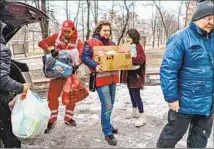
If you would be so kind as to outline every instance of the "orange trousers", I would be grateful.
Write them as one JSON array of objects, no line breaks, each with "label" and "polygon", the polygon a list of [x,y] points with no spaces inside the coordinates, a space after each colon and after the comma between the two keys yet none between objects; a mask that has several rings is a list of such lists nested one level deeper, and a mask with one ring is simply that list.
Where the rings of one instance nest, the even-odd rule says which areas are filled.
[{"label": "orange trousers", "polygon": [[[64,83],[66,82],[66,79],[62,78],[57,78],[59,79],[54,79],[50,80],[50,85],[48,93],[48,98],[49,104],[48,104],[51,111],[51,116],[49,120],[49,123],[53,123],[56,122],[58,114],[59,99],[58,99],[62,93]],[[70,121],[68,120],[72,119],[74,113],[75,103],[68,103],[70,104],[66,104],[65,114],[64,119],[64,121]],[[64,102],[68,100],[69,99],[65,99],[66,96],[63,96],[62,99],[62,103],[66,103]]]}]

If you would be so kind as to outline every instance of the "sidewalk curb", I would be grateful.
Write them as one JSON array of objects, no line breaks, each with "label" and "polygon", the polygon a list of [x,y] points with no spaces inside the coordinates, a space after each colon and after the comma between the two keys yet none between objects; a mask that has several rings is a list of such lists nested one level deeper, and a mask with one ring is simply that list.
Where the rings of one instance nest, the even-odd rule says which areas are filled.
[{"label": "sidewalk curb", "polygon": [[18,57],[18,58],[16,57],[12,57],[12,59],[17,60],[22,60],[31,59],[42,58],[42,57],[44,54],[35,56],[23,57]]}]

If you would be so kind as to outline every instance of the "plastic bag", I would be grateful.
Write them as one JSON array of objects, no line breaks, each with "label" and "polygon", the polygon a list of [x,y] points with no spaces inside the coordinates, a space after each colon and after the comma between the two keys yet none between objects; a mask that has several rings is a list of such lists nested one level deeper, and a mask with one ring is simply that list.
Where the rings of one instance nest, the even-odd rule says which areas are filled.
[{"label": "plastic bag", "polygon": [[67,79],[63,87],[63,89],[62,98],[66,100],[62,102],[64,103],[63,104],[65,105],[71,103],[75,103],[84,99],[89,95],[89,93],[87,89],[84,85],[79,79],[76,75],[72,74],[74,75],[70,75]]},{"label": "plastic bag", "polygon": [[34,137],[44,133],[44,131],[47,127],[48,122],[51,114],[51,112],[48,106],[48,102],[45,100],[41,99],[38,95],[34,93],[30,90],[29,89],[26,95],[26,98],[24,99],[21,98],[21,95],[17,95],[15,98],[16,101],[12,111],[11,119],[13,132],[17,137],[24,138]]},{"label": "plastic bag", "polygon": [[[61,54],[62,55],[58,58],[55,58],[50,55],[51,54],[46,55],[45,68],[45,76],[49,78],[56,78],[58,77],[65,78],[72,74],[72,66],[68,64],[71,64],[68,59],[64,57],[66,57],[64,52],[60,52]],[[62,69],[62,71],[58,71],[57,67],[61,67]]]}]

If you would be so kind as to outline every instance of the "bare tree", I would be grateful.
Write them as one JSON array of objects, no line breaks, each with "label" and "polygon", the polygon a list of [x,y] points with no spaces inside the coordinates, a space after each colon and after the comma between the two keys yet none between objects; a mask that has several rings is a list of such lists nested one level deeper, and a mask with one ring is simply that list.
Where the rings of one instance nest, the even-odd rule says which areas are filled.
[{"label": "bare tree", "polygon": [[[47,20],[43,20],[40,22],[40,26],[42,33],[42,38],[44,39],[48,37],[48,31],[49,21]],[[40,3],[40,1],[34,0],[34,1],[36,8],[40,9],[42,11],[46,14],[47,14],[46,5],[46,0],[41,0],[41,5],[40,5],[39,1]]]},{"label": "bare tree", "polygon": [[[155,0],[153,0],[154,3],[156,7],[159,12],[163,25],[165,32],[166,38],[168,38],[168,31],[165,24],[164,18],[162,13],[161,6],[157,4]],[[159,4],[160,4],[160,0],[159,0]]]},{"label": "bare tree", "polygon": [[133,18],[132,22],[133,20],[132,24],[133,22],[132,27],[133,29],[135,26],[135,3],[136,2],[132,1],[133,7],[133,8],[132,12],[133,16],[132,20]]},{"label": "bare tree", "polygon": [[99,8],[98,4],[98,0],[94,0],[94,21],[96,25],[98,22],[98,6]]},{"label": "bare tree", "polygon": [[[47,20],[43,20],[43,22],[42,20],[40,24],[42,32],[42,37],[43,39],[48,37],[49,33],[48,35],[48,31],[49,21]],[[47,13],[46,6],[46,0],[41,0],[41,10],[45,13]]]},{"label": "bare tree", "polygon": [[82,3],[82,9],[81,7],[82,11],[82,37],[84,42],[85,36],[85,26],[84,22],[85,24],[84,17],[85,17],[84,14],[84,3]]},{"label": "bare tree", "polygon": [[88,40],[90,35],[90,27],[89,29],[90,25],[90,0],[87,0],[87,19],[86,28],[87,26],[86,40]]},{"label": "bare tree", "polygon": [[68,0],[65,1],[66,8],[65,9],[66,15],[66,19],[69,20],[70,18],[70,14],[68,6]]},{"label": "bare tree", "polygon": [[[47,38],[49,34],[48,33],[49,24],[49,20],[45,20],[47,19],[43,20],[40,22],[40,26],[42,34],[42,39],[43,39]],[[41,6],[39,3],[40,1],[34,0],[34,1],[36,8],[40,9],[42,11],[46,14],[47,14],[46,5],[46,0],[41,0]],[[45,54],[48,52],[44,51],[44,55]]]},{"label": "bare tree", "polygon": [[81,2],[80,4],[80,0],[78,2],[78,7],[77,11],[76,16],[74,19],[75,26],[77,27],[78,19],[80,6]]},{"label": "bare tree", "polygon": [[114,2],[116,1],[113,0],[112,3],[112,5],[110,13],[110,20],[112,24],[113,20],[113,19],[115,15],[114,6],[115,8],[115,3]]},{"label": "bare tree", "polygon": [[[27,56],[27,49],[26,44],[27,46],[26,42],[27,36],[27,26],[25,26],[24,29],[24,53],[26,58]],[[25,0],[25,3],[27,3],[27,0]]]},{"label": "bare tree", "polygon": [[181,12],[184,1],[181,1],[180,4],[178,15],[178,28],[177,28],[179,31],[180,27],[180,20]]},{"label": "bare tree", "polygon": [[185,3],[186,9],[185,22],[185,26],[187,26],[188,20],[189,16],[188,18],[189,12],[188,14],[190,6],[190,1],[186,1]]},{"label": "bare tree", "polygon": [[153,49],[155,45],[156,33],[157,19],[157,11],[155,11],[155,15],[154,17],[153,7],[152,5],[152,21],[151,19],[152,23],[152,35],[153,39],[152,44]]},{"label": "bare tree", "polygon": [[126,30],[127,25],[129,20],[129,7],[127,5],[126,0],[124,0],[124,4],[126,9],[127,15],[126,16],[125,25],[124,25],[120,36],[118,40],[117,45],[119,45],[121,40],[123,37]]}]

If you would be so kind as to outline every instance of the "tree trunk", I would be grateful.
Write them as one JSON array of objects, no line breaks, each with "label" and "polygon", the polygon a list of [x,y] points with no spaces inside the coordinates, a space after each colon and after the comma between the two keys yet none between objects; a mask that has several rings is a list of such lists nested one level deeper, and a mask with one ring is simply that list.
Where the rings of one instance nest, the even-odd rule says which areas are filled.
[{"label": "tree trunk", "polygon": [[69,12],[68,4],[68,0],[66,0],[66,10],[65,8],[66,14],[66,19],[69,20],[70,19]]},{"label": "tree trunk", "polygon": [[[48,29],[49,21],[48,20],[44,20],[40,22],[40,25],[42,33],[42,38],[44,39],[48,37]],[[46,5],[46,0],[41,0],[41,11],[42,11],[47,14]]]},{"label": "tree trunk", "polygon": [[129,8],[127,7],[126,0],[124,0],[124,3],[127,13],[125,24],[122,30],[120,37],[119,37],[117,45],[119,45],[121,40],[122,39],[124,34],[126,30],[127,25],[129,20]]},{"label": "tree trunk", "polygon": [[[27,45],[26,47],[27,43],[26,41],[27,37],[27,26],[24,26],[24,39],[23,44],[24,42],[23,48],[25,57],[27,57]],[[27,0],[25,0],[26,5],[27,4]]]},{"label": "tree trunk", "polygon": [[168,37],[168,30],[167,30],[163,16],[160,6],[158,6],[156,2],[154,1],[156,0],[153,0],[154,3],[157,9],[158,10],[161,17],[162,23],[165,31],[166,37],[167,39]]},{"label": "tree trunk", "polygon": [[189,1],[185,3],[186,5],[186,11],[185,22],[185,26],[187,26],[188,18],[188,10],[190,5],[190,1]]},{"label": "tree trunk", "polygon": [[94,0],[94,19],[96,25],[98,22],[98,0]]},{"label": "tree trunk", "polygon": [[181,29],[180,28],[180,20],[181,10],[183,3],[183,2],[182,0],[179,8],[178,17],[178,26],[177,30]]},{"label": "tree trunk", "polygon": [[111,15],[110,16],[111,24],[113,21],[114,15],[113,17],[114,13],[114,0],[112,2]]},{"label": "tree trunk", "polygon": [[[155,39],[156,39],[156,24],[158,24],[156,23],[158,21],[156,20],[157,19],[157,15],[155,11],[155,16],[154,17],[153,6],[152,6],[152,18],[153,20],[152,20],[152,37],[153,37],[152,46],[154,48],[155,47]],[[154,19],[153,18],[154,18]]]},{"label": "tree trunk", "polygon": [[[40,25],[42,33],[42,38],[44,39],[48,37],[49,36],[48,32],[49,22],[48,20],[42,20],[40,23]],[[41,11],[42,11],[46,14],[47,14],[46,5],[46,0],[41,0]],[[45,49],[44,52],[45,55],[47,53]]]},{"label": "tree trunk", "polygon": [[90,0],[87,0],[87,27],[86,40],[88,40],[90,35],[90,31],[89,27],[90,23]]},{"label": "tree trunk", "polygon": [[82,25],[83,31],[82,29],[83,37],[83,42],[85,39],[85,31],[84,18],[84,7],[82,3]]},{"label": "tree trunk", "polygon": [[132,1],[133,5],[133,23],[132,21],[133,25],[132,23],[132,28],[135,28],[135,17],[134,13],[135,15],[134,11],[135,7],[134,1]]},{"label": "tree trunk", "polygon": [[77,11],[76,16],[74,19],[74,22],[77,29],[77,27],[78,23],[77,25],[78,21],[78,19],[80,6],[80,0],[78,2],[78,7]]},{"label": "tree trunk", "polygon": [[158,35],[158,48],[160,44],[160,37]]}]

